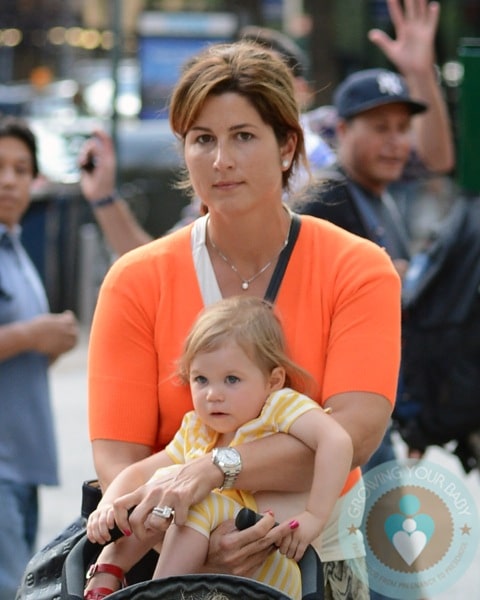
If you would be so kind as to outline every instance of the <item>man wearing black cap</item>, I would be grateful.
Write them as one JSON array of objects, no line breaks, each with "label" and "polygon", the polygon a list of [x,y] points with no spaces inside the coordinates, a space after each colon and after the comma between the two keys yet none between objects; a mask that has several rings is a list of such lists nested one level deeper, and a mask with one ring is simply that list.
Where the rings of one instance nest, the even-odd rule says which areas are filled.
[{"label": "man wearing black cap", "polygon": [[368,238],[384,247],[402,272],[409,257],[409,243],[405,225],[393,199],[387,192],[388,186],[400,178],[411,151],[412,141],[411,132],[412,118],[428,109],[424,103],[411,97],[404,77],[385,69],[371,69],[358,72],[348,77],[337,89],[334,96],[334,103],[338,113],[337,132],[337,148],[338,164],[329,173],[329,181],[320,183],[320,194],[315,193],[315,198],[300,207],[301,212],[324,218],[358,235]]},{"label": "man wearing black cap", "polygon": [[[414,148],[430,173],[447,173],[453,168],[454,158],[453,142],[446,108],[437,79],[434,63],[434,42],[439,16],[439,3],[416,0],[405,5],[403,12],[397,0],[390,0],[389,7],[397,38],[393,40],[376,29],[368,35],[404,75],[385,69],[366,69],[350,75],[336,89],[333,100],[337,114],[336,132],[337,146],[337,162],[311,191],[306,199],[294,208],[299,212],[326,219],[351,232],[371,240],[385,248],[402,277],[406,271],[410,255],[410,244],[405,221],[389,191],[389,186],[400,179]],[[396,457],[388,431],[382,444],[364,470]]]},{"label": "man wearing black cap", "polygon": [[396,67],[400,73],[384,69],[362,70],[347,77],[334,92],[334,103],[337,114],[336,133],[337,165],[325,172],[320,185],[314,188],[306,201],[296,208],[299,212],[324,218],[352,232],[384,246],[403,276],[409,256],[409,242],[404,221],[387,189],[402,177],[405,168],[414,150],[424,165],[426,174],[447,173],[454,167],[454,152],[450,124],[435,70],[434,57],[434,42],[438,23],[440,7],[438,3],[424,0],[412,0],[402,9],[399,0],[389,0],[389,8],[396,35],[395,41],[379,29],[370,31],[369,37]]}]

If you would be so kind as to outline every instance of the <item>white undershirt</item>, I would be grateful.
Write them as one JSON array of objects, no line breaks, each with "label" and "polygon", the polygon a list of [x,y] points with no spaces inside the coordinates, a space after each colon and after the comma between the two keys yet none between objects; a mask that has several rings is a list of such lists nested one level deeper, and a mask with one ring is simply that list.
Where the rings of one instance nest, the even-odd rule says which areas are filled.
[{"label": "white undershirt", "polygon": [[191,235],[191,240],[192,254],[196,273],[204,304],[206,306],[222,299],[222,295],[218,284],[206,244],[206,231],[208,215],[196,219],[193,225]]}]

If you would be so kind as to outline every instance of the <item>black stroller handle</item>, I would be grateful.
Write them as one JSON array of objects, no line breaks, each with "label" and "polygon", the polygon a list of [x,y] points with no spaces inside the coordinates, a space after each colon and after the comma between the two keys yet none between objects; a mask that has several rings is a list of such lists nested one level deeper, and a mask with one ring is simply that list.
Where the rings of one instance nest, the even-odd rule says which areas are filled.
[{"label": "black stroller handle", "polygon": [[[313,547],[309,545],[299,563],[302,581],[302,600],[322,600],[324,596],[323,592],[324,588],[324,584],[323,567],[319,556]],[[235,525],[237,529],[242,530],[254,525],[263,518],[263,515],[256,512],[248,508],[243,508],[239,510],[235,519]]]},{"label": "black stroller handle", "polygon": [[[237,529],[242,530],[254,525],[262,519],[263,515],[256,512],[248,508],[243,508],[239,510],[235,519],[235,525]],[[276,521],[275,526],[279,524]]]}]

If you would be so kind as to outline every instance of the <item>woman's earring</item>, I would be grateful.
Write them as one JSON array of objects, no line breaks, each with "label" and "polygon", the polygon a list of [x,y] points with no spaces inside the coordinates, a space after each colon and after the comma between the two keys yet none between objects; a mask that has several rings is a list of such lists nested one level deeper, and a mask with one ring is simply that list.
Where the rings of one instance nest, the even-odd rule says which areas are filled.
[{"label": "woman's earring", "polygon": [[282,167],[286,169],[290,166],[290,161],[286,159],[282,161]]}]

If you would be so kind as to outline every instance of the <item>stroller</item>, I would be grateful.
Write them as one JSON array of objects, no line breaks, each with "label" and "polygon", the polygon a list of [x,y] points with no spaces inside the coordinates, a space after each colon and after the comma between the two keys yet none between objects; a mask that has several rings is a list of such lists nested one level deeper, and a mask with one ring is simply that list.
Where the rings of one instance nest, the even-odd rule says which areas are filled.
[{"label": "stroller", "polygon": [[[86,538],[85,529],[86,519],[98,502],[97,490],[91,482],[84,482],[83,487],[81,517],[73,523],[53,541],[32,558],[26,570],[15,600],[83,600],[86,573],[90,565],[95,562],[101,550],[101,545],[92,543]],[[222,599],[222,594],[230,600],[292,600],[278,589],[249,578],[220,574],[199,574],[185,575],[153,580],[151,578],[158,554],[151,550],[129,573],[129,585],[108,596],[113,600],[201,600],[213,592]],[[323,577],[323,567],[316,551],[310,545],[299,563],[302,582],[302,600],[322,600],[324,584]],[[254,523],[260,516],[244,508],[237,517],[236,526],[243,529]],[[112,542],[123,534],[116,528],[112,533]]]}]

